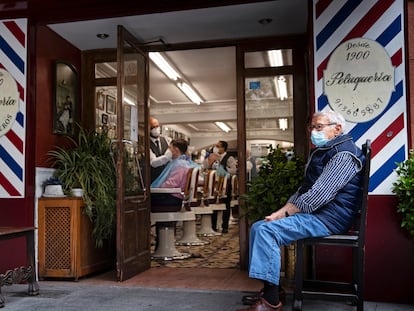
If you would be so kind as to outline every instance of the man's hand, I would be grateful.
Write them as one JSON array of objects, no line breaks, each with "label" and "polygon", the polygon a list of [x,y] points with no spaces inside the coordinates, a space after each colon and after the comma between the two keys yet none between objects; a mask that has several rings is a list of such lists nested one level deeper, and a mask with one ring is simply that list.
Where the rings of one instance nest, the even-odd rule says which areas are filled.
[{"label": "man's hand", "polygon": [[167,156],[165,157],[171,160],[172,158],[172,154],[170,150],[171,149],[167,149],[164,155]]},{"label": "man's hand", "polygon": [[292,203],[287,203],[287,204],[277,211],[272,213],[271,215],[265,217],[264,220],[267,221],[271,221],[281,219],[287,217],[286,215],[292,215],[297,213],[301,211]]},{"label": "man's hand", "polygon": [[267,216],[265,216],[264,220],[267,221],[271,221],[280,219],[285,217],[285,213],[281,211],[283,210],[281,209],[277,211],[272,213],[271,215]]}]

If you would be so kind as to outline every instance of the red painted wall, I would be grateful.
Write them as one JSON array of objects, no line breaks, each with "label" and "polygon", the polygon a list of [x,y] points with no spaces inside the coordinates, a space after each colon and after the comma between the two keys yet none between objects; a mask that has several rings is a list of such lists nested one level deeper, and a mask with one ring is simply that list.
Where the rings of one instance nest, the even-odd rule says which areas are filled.
[{"label": "red painted wall", "polygon": [[[37,30],[36,65],[36,139],[36,167],[50,167],[51,163],[48,161],[47,152],[57,145],[64,145],[68,141],[60,135],[53,134],[52,130],[53,120],[53,95],[54,61],[59,60],[64,60],[74,65],[78,72],[80,85],[81,85],[80,73],[81,71],[81,51],[72,45],[45,26],[40,26]],[[79,112],[80,108],[75,111]]]},{"label": "red painted wall", "polygon": [[365,266],[366,276],[366,299],[371,300],[393,301],[402,302],[414,303],[414,298],[412,294],[414,291],[414,237],[410,237],[405,230],[401,228],[401,216],[396,212],[397,198],[388,196],[371,196],[369,200],[366,246],[366,262]]},{"label": "red painted wall", "polygon": [[[414,290],[413,280],[414,276],[414,238],[409,236],[405,230],[400,227],[401,219],[400,215],[396,212],[397,198],[394,196],[370,196],[367,218],[366,237],[365,280],[365,300],[372,301],[382,301],[404,303],[414,303],[414,298],[412,294]],[[348,249],[328,247],[320,247],[317,251],[317,271],[318,277],[329,280],[348,280],[351,272],[351,253]]]},{"label": "red painted wall", "polygon": [[[28,84],[28,89],[26,151],[26,194],[24,199],[0,199],[0,226],[30,226],[34,224],[35,167],[50,167],[46,153],[56,145],[63,145],[68,142],[61,136],[52,134],[53,74],[54,60],[65,60],[73,64],[80,74],[81,70],[81,52],[47,27],[42,26],[35,29],[34,27],[30,29],[31,33],[29,37],[36,37],[35,42],[28,42],[28,49],[35,47],[35,53],[31,52],[33,57],[29,59],[28,69],[30,81],[36,81],[35,85]],[[8,256],[1,256],[0,263],[0,273],[17,266],[25,264],[25,243],[23,238],[18,240],[0,242],[0,253],[4,254],[8,249]],[[34,92],[36,97],[28,95]],[[35,103],[32,99],[35,98]]]}]

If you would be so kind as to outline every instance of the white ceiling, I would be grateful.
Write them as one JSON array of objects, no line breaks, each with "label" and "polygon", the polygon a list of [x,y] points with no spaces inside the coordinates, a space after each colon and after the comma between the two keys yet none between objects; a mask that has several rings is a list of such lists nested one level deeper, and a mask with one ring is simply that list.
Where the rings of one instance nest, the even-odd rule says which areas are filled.
[{"label": "white ceiling", "polygon": [[[134,16],[130,16],[48,25],[51,29],[81,50],[108,48],[116,48],[116,25],[122,25],[142,42],[146,42],[161,39],[167,44],[171,44],[217,40],[227,40],[300,34],[306,33],[308,16],[307,1],[301,0],[279,0],[211,8]],[[236,83],[235,48],[231,47],[167,52],[164,54],[202,96],[205,102],[199,106],[193,104],[154,66],[150,67],[151,114],[157,117],[161,124],[177,124],[193,138],[207,136],[216,138],[221,132],[210,122],[219,120],[226,121],[234,130],[236,125]],[[104,40],[97,38],[98,33],[106,33],[110,36]],[[264,19],[272,20],[267,25],[258,22]],[[235,137],[235,130],[227,135],[230,139]]]}]

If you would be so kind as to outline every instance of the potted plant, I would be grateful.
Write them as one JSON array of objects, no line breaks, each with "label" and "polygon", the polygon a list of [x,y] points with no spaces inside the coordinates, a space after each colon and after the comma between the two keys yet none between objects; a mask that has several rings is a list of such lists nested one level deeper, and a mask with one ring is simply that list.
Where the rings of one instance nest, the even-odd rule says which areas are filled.
[{"label": "potted plant", "polygon": [[85,211],[93,223],[94,226],[93,233],[97,246],[102,246],[104,240],[111,238],[114,232],[116,217],[116,177],[115,170],[110,153],[110,139],[105,131],[99,133],[94,131],[87,131],[79,126],[77,140],[69,137],[74,147],[69,149],[67,148],[58,147],[48,153],[54,159],[53,166],[56,170],[54,176],[63,182],[63,191],[69,194],[73,188],[82,188],[83,192],[83,197],[86,207]]},{"label": "potted plant", "polygon": [[246,203],[241,206],[250,221],[255,221],[261,219],[284,206],[288,199],[297,189],[303,178],[305,166],[305,162],[303,158],[297,155],[292,151],[285,152],[281,147],[274,148],[270,144],[268,147],[268,155],[263,162],[257,175],[252,181],[248,183],[248,189],[247,194],[243,197]]},{"label": "potted plant", "polygon": [[401,227],[405,228],[410,235],[414,238],[414,151],[411,151],[408,159],[403,162],[397,163],[397,167],[396,171],[397,175],[397,179],[393,184],[393,191],[397,196],[399,200],[397,207],[397,212],[402,214]]},{"label": "potted plant", "polygon": [[43,196],[57,196],[64,195],[62,181],[57,178],[52,176],[45,181],[42,186],[43,190]]}]

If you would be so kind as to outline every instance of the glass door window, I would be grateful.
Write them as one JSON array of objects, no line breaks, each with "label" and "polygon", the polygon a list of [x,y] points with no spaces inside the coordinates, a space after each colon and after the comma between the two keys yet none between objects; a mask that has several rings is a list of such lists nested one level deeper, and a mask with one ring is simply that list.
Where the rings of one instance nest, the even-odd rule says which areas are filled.
[{"label": "glass door window", "polygon": [[[259,171],[261,163],[268,154],[268,146],[272,145],[274,149],[278,146],[287,150],[294,147],[294,120],[293,97],[293,74],[289,73],[292,63],[292,50],[268,50],[266,51],[261,51],[245,53],[245,68],[253,68],[253,73],[261,73],[256,75],[250,75],[244,79],[244,87],[246,131],[247,180],[250,180]],[[283,74],[271,74],[278,71],[283,72]]]}]

